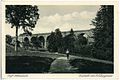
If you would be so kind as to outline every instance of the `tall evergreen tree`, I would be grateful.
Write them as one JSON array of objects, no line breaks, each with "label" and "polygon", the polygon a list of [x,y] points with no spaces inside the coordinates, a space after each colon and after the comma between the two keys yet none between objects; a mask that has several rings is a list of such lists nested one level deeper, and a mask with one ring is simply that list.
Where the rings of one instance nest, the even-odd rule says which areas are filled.
[{"label": "tall evergreen tree", "polygon": [[56,44],[55,44],[57,48],[57,52],[58,51],[62,48],[62,34],[59,28],[55,30],[55,35],[56,39],[55,37],[56,41]]},{"label": "tall evergreen tree", "polygon": [[74,50],[75,41],[75,37],[76,37],[72,28],[70,31],[70,35],[69,33],[68,35],[64,37],[64,43],[65,49],[67,49],[71,52],[75,51]]},{"label": "tall evergreen tree", "polygon": [[95,40],[94,47],[93,51],[94,49],[94,53],[93,55],[98,58],[110,60],[113,60],[113,43],[114,35],[113,37],[114,33],[113,35],[114,31],[114,6],[112,5],[102,5],[98,12],[97,13],[96,17],[94,17],[96,18],[92,20],[92,24],[95,26],[94,33],[94,38]]},{"label": "tall evergreen tree", "polygon": [[52,52],[56,52],[57,50],[56,43],[56,39],[55,32],[51,32],[51,33],[48,39],[48,44],[49,42],[48,46],[48,50]]}]

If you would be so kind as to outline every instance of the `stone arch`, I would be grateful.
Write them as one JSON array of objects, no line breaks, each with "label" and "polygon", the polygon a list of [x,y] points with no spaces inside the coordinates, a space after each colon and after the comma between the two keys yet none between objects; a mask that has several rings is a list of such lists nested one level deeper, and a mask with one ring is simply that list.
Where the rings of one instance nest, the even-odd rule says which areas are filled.
[{"label": "stone arch", "polygon": [[39,44],[41,48],[43,48],[45,44],[45,40],[43,36],[39,36],[38,39]]},{"label": "stone arch", "polygon": [[38,47],[37,42],[37,37],[36,36],[32,36],[30,40],[31,41],[30,45],[31,43],[31,47]]},{"label": "stone arch", "polygon": [[32,38],[31,36],[31,43],[37,42],[37,37],[33,36]]},{"label": "stone arch", "polygon": [[[80,32],[77,36],[79,41],[81,45],[87,45],[88,43],[87,34],[83,32],[81,34]],[[86,35],[86,36],[85,37],[85,35]]]},{"label": "stone arch", "polygon": [[50,35],[46,37],[48,38],[46,40],[48,41],[50,37]]},{"label": "stone arch", "polygon": [[24,42],[29,42],[29,38],[27,37],[25,37],[24,40]]},{"label": "stone arch", "polygon": [[23,47],[26,49],[28,49],[30,45],[28,44],[30,44],[28,36],[27,38],[26,36],[23,40]]},{"label": "stone arch", "polygon": [[47,35],[46,42],[46,46],[48,49],[49,42],[50,34],[48,37]]}]

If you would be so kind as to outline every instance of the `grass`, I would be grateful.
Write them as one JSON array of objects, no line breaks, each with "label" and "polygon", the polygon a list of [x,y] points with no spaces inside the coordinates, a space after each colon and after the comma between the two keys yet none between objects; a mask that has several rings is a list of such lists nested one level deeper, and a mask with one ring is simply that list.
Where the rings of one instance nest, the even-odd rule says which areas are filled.
[{"label": "grass", "polygon": [[34,51],[30,51],[24,50],[19,48],[17,54],[14,50],[14,47],[10,45],[7,44],[6,47],[6,73],[48,73],[50,68],[51,63],[57,58],[60,56],[66,56],[62,54],[61,55],[55,54],[51,54],[47,52]]},{"label": "grass", "polygon": [[[51,63],[57,58],[62,57],[66,57],[66,55],[64,54],[56,54],[45,51],[41,52],[42,51],[33,51],[35,50],[30,51],[24,50],[19,48],[18,52],[17,53],[14,51],[14,47],[13,47],[9,45],[7,45],[6,48],[7,55],[6,58],[6,73],[48,73],[50,68]],[[77,69],[75,73],[113,73],[113,64],[106,64],[98,62],[82,59],[74,57],[74,58],[69,61],[71,66],[72,66],[72,67]],[[59,63],[61,64],[65,62],[60,61]],[[62,67],[64,66],[60,65],[61,68],[64,68]],[[71,56],[73,56],[72,54]],[[63,71],[64,73],[64,70]]]},{"label": "grass", "polygon": [[105,64],[101,63],[103,64],[100,63],[91,61],[78,59],[73,59],[69,61],[71,62],[70,63],[73,67],[78,68],[77,72],[80,73],[113,73],[114,71],[113,72],[114,67],[113,69],[113,64]]},{"label": "grass", "polygon": [[54,59],[46,57],[42,57],[30,56],[7,56],[6,59],[6,73],[45,73],[49,72],[50,67],[51,63],[55,60]]},{"label": "grass", "polygon": [[26,50],[19,48],[17,54],[14,50],[14,47],[9,45],[6,45],[6,56],[31,56],[44,57],[48,57],[54,59],[58,58],[59,57],[65,57],[67,55],[63,54],[59,54],[51,53],[47,51],[42,52],[40,51],[32,51]]}]

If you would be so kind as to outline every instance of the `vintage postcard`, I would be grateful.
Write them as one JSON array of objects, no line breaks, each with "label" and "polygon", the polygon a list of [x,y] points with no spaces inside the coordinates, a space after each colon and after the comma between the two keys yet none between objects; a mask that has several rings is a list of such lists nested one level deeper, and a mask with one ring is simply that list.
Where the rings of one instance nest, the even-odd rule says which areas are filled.
[{"label": "vintage postcard", "polygon": [[25,1],[3,1],[2,4],[2,78],[42,78],[70,78],[91,79],[99,79],[103,80],[105,79],[114,80],[118,80],[118,5],[117,1],[76,1],[78,2],[68,1],[65,2],[61,1],[56,1],[51,2],[45,1],[29,1],[31,2]]}]

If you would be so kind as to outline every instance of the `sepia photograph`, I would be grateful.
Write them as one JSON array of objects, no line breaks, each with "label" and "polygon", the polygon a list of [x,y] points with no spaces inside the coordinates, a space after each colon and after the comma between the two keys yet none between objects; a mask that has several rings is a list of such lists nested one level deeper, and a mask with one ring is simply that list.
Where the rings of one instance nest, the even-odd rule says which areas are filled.
[{"label": "sepia photograph", "polygon": [[4,25],[5,31],[5,72],[6,74],[13,73],[11,74],[28,73],[47,73],[51,74],[56,73],[90,73],[110,73],[114,74],[114,5],[5,5],[5,27]]}]

